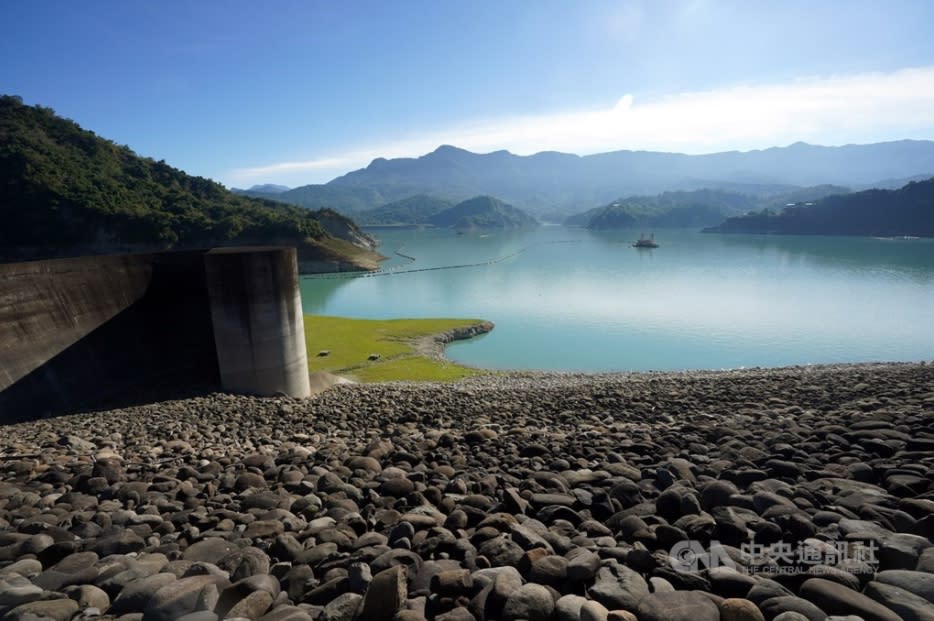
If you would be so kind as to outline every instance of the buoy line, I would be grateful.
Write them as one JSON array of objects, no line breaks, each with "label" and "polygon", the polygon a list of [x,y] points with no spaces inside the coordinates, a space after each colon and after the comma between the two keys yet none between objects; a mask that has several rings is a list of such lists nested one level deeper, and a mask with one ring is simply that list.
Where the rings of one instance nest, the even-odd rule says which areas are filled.
[{"label": "buoy line", "polygon": [[[323,280],[328,279],[344,279],[376,277],[432,271],[460,269],[486,266],[496,264],[517,257],[533,247],[541,245],[568,243],[578,243],[582,240],[554,240],[550,241],[538,242],[521,248],[512,253],[489,260],[473,263],[406,269],[393,268],[386,270],[379,270],[371,272],[345,272],[301,275],[303,279]],[[393,253],[415,262],[416,258],[399,252],[404,246]]]}]

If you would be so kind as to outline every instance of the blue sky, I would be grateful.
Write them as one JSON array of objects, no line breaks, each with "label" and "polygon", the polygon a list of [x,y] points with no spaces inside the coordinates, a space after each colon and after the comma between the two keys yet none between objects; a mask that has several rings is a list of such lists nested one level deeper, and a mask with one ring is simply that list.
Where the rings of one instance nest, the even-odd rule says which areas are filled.
[{"label": "blue sky", "polygon": [[934,3],[928,0],[858,1],[657,0],[653,1],[417,1],[329,2],[301,1],[10,1],[3,3],[4,37],[0,38],[0,91],[52,108],[98,134],[192,173],[240,187],[266,182],[299,185],[324,181],[366,164],[374,157],[418,156],[446,143],[481,152],[503,149],[522,154],[552,149],[583,154],[621,149],[653,149],[695,153],[768,147],[802,140],[822,144],[860,143],[905,138],[934,139]]}]

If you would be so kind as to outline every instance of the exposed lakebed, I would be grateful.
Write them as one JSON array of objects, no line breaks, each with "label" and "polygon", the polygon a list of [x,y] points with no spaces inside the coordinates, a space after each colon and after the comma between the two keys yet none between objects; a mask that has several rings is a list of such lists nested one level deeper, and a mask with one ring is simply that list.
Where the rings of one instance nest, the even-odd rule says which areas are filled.
[{"label": "exposed lakebed", "polygon": [[[610,619],[636,621],[823,621],[829,613],[877,621],[928,620],[934,599],[934,516],[931,455],[934,448],[934,366],[906,364],[682,374],[486,376],[452,384],[339,385],[313,400],[267,399],[219,395],[12,425],[0,436],[0,617],[145,621],[252,619],[262,621],[489,621]],[[726,555],[719,566],[683,567],[685,545],[712,550],[715,541]]]}]

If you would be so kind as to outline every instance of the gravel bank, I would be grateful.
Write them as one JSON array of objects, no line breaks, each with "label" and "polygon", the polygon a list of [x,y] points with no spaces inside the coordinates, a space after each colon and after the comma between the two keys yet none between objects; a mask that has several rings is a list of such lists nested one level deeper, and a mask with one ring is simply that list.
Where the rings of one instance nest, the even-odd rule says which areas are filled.
[{"label": "gravel bank", "polygon": [[798,621],[848,615],[870,620],[934,619],[934,364],[889,364],[670,374],[592,375],[520,373],[472,378],[455,385],[397,384],[336,386],[311,401],[218,395],[5,426],[0,437],[0,619],[251,620],[475,620]]}]

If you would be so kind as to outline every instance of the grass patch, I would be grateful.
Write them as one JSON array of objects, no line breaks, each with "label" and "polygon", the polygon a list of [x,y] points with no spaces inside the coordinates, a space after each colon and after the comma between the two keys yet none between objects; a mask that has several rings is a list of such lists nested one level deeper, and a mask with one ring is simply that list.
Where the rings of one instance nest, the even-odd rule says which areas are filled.
[{"label": "grass patch", "polygon": [[[305,315],[304,324],[310,372],[324,371],[349,377],[362,382],[397,381],[452,381],[486,372],[482,370],[463,366],[446,360],[437,360],[420,355],[414,348],[412,341],[456,328],[476,324],[479,320],[463,319],[405,319],[377,320]],[[381,355],[379,360],[369,362],[368,357],[373,353]],[[329,350],[329,356],[317,356],[321,350]]]}]

